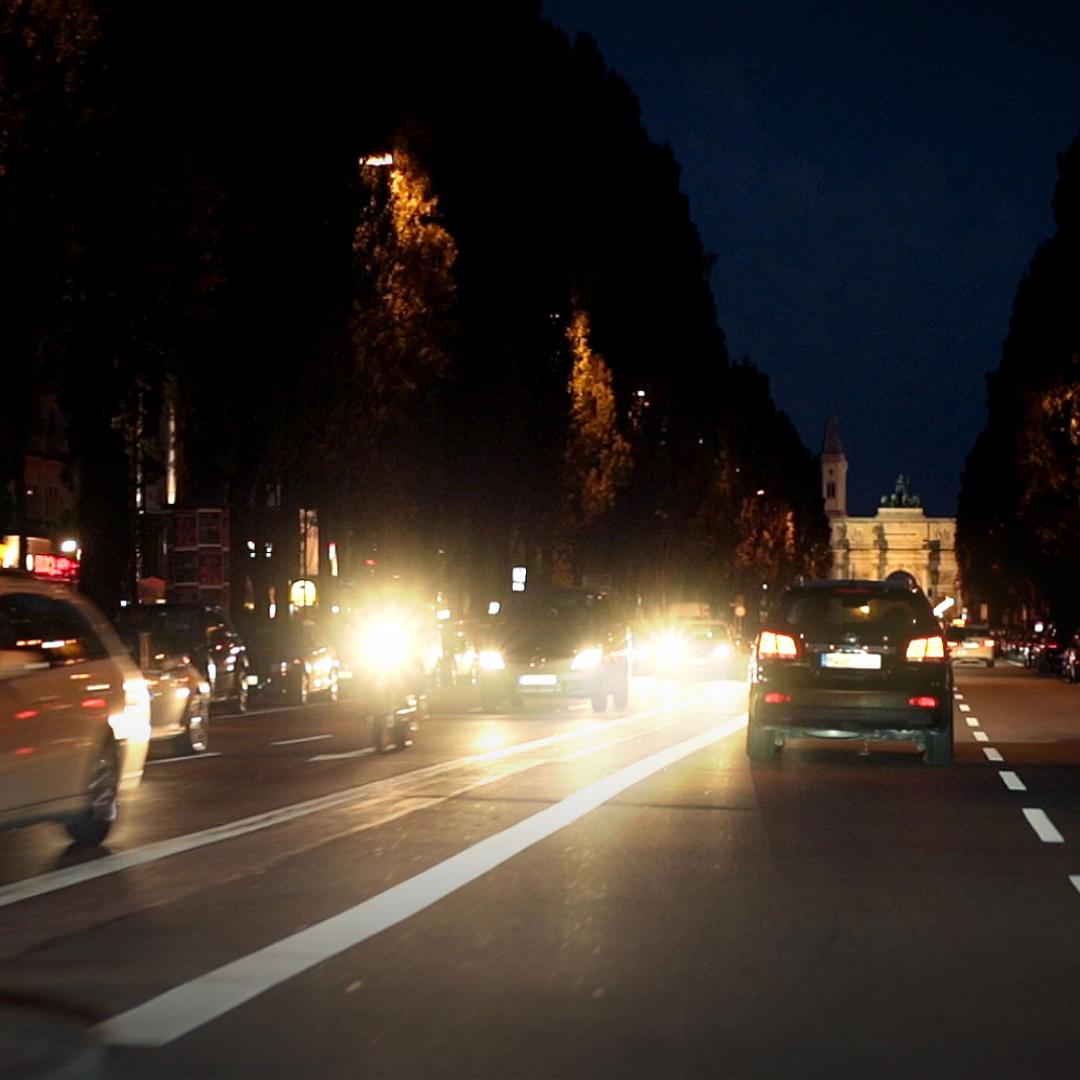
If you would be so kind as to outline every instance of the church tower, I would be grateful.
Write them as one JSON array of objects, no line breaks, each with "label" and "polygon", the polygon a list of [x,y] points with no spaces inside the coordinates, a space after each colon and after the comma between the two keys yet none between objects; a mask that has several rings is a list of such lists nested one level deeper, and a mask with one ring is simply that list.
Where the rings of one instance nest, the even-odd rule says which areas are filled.
[{"label": "church tower", "polygon": [[822,490],[825,512],[830,518],[847,516],[847,459],[842,446],[837,418],[832,414],[827,421],[823,448],[821,456]]}]

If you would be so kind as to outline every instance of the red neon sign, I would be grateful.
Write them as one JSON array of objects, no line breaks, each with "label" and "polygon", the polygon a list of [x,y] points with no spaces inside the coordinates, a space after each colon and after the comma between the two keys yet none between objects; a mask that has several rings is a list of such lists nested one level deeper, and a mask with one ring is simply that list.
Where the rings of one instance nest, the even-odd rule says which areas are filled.
[{"label": "red neon sign", "polygon": [[33,574],[38,577],[56,580],[72,582],[77,580],[79,575],[79,560],[68,556],[49,554],[33,554]]}]

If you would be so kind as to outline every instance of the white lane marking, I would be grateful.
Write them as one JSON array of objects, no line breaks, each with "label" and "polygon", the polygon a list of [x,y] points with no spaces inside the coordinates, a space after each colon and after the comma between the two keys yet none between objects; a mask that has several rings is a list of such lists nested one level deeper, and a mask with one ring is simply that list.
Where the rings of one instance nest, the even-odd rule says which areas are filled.
[{"label": "white lane marking", "polygon": [[1022,813],[1041,840],[1048,843],[1064,843],[1064,838],[1043,810],[1035,808],[1023,808]]},{"label": "white lane marking", "polygon": [[971,707],[965,703],[961,703],[957,706],[961,712],[969,712]]},{"label": "white lane marking", "polygon": [[221,752],[201,752],[203,753],[174,756],[172,757],[149,760],[145,762],[145,766],[157,765],[188,761],[194,761],[222,756]]},{"label": "white lane marking", "polygon": [[357,758],[375,753],[375,747],[367,747],[355,750],[333,753],[319,754],[307,759],[308,763],[321,761],[338,760]]},{"label": "white lane marking", "polygon": [[983,751],[987,759],[994,762],[1003,762],[1004,759],[1000,752],[995,748],[991,747],[984,747]]},{"label": "white lane marking", "polygon": [[740,730],[746,723],[746,713],[640,760],[582,788],[565,799],[468,848],[413,877],[337,915],[174,988],[99,1025],[96,1030],[110,1045],[163,1046],[289,979],[406,920],[579,819],[617,795],[662,770]]},{"label": "white lane marking", "polygon": [[1070,881],[1077,890],[1080,891],[1080,875],[1070,875],[1069,878]]},{"label": "white lane marking", "polygon": [[1025,784],[1014,771],[1006,771],[1002,770],[998,773],[1007,788],[1012,791],[1026,791],[1027,789]]},{"label": "white lane marking", "polygon": [[356,801],[376,798],[395,789],[467,766],[485,763],[532,750],[576,739],[707,702],[707,695],[611,721],[598,721],[587,726],[413,770],[209,828],[45,873],[0,887],[0,908],[18,902],[243,835]]},{"label": "white lane marking", "polygon": [[972,732],[974,740],[981,742],[989,742],[989,735],[984,731],[980,730],[976,730]]},{"label": "white lane marking", "polygon": [[959,691],[954,691],[954,695],[958,700],[962,700],[964,698],[964,694]]},{"label": "white lane marking", "polygon": [[333,738],[333,734],[319,734],[319,735],[275,741],[271,742],[270,745],[275,746],[284,746],[328,739]]},{"label": "white lane marking", "polygon": [[966,722],[969,727],[978,727],[980,722],[977,717],[969,716],[965,718]]}]

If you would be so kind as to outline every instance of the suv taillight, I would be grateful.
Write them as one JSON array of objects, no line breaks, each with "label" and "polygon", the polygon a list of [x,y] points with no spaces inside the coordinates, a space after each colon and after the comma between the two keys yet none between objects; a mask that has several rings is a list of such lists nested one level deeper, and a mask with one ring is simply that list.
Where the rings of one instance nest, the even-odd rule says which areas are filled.
[{"label": "suv taillight", "polygon": [[913,639],[908,645],[906,653],[906,660],[911,661],[942,660],[945,656],[945,647],[943,638],[938,635]]},{"label": "suv taillight", "polygon": [[762,659],[796,659],[799,654],[798,644],[794,636],[768,631],[760,631],[757,642],[757,658]]}]

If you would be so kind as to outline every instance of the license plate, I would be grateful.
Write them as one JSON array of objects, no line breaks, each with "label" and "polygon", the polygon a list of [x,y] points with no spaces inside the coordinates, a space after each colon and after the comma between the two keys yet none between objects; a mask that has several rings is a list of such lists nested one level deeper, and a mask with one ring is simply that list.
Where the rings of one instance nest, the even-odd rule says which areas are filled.
[{"label": "license plate", "polygon": [[882,666],[881,654],[832,652],[821,655],[821,666],[838,669],[877,670]]},{"label": "license plate", "polygon": [[519,676],[518,683],[520,686],[549,687],[557,685],[557,676],[553,674],[533,674]]}]

